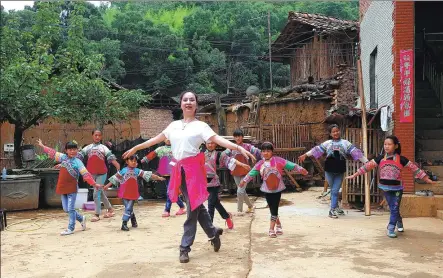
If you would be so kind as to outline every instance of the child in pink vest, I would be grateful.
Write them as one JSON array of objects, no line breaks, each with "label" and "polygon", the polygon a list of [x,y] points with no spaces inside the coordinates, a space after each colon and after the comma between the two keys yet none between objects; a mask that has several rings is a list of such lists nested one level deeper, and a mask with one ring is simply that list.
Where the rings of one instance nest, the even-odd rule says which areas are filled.
[{"label": "child in pink vest", "polygon": [[234,225],[232,218],[232,214],[227,212],[223,205],[221,204],[219,196],[220,185],[221,186],[219,177],[216,172],[218,167],[222,165],[226,167],[230,170],[232,170],[237,166],[243,167],[247,170],[250,170],[250,166],[239,161],[235,159],[222,154],[223,152],[215,151],[217,144],[209,140],[206,143],[205,160],[205,164],[206,174],[208,185],[207,189],[209,193],[208,202],[208,212],[213,222],[215,210],[216,208],[221,216],[226,222],[229,229],[233,229]]},{"label": "child in pink vest", "polygon": [[122,225],[121,230],[125,231],[129,231],[129,228],[127,227],[127,223],[130,218],[131,224],[134,228],[138,226],[135,215],[133,211],[134,202],[140,197],[138,187],[137,177],[142,177],[146,181],[155,180],[159,180],[164,181],[165,179],[156,175],[149,171],[144,171],[135,167],[137,167],[137,156],[133,155],[125,159],[127,166],[118,172],[113,176],[109,178],[109,183],[103,188],[106,190],[112,185],[119,186],[118,197],[122,198],[125,208],[124,213],[122,219]]},{"label": "child in pink vest", "polygon": [[248,183],[256,176],[260,175],[263,181],[263,183],[259,190],[265,193],[266,198],[271,214],[269,236],[273,238],[283,234],[282,226],[278,214],[278,209],[282,191],[286,188],[283,182],[283,178],[282,177],[284,169],[306,175],[308,174],[307,170],[295,163],[286,160],[280,157],[273,155],[274,148],[271,142],[263,142],[261,149],[261,153],[263,157],[245,177],[238,186],[243,187]]},{"label": "child in pink vest", "polygon": [[[172,166],[171,167],[172,156],[171,145],[169,140],[165,140],[165,145],[157,148],[153,151],[146,155],[141,161],[143,163],[148,163],[156,157],[160,158],[159,159],[159,163],[157,171],[160,175],[166,179],[167,188],[169,188],[169,184]],[[172,203],[167,193],[166,195],[166,200],[165,209],[163,213],[162,212],[162,217],[169,217],[172,205]],[[186,213],[185,205],[179,197],[176,203],[179,207],[179,209],[176,213],[176,215],[182,215]]]},{"label": "child in pink vest", "polygon": [[403,156],[401,156],[401,148],[399,140],[396,136],[387,136],[384,142],[384,148],[385,154],[378,157],[368,162],[352,175],[345,178],[347,179],[351,179],[369,172],[379,166],[379,178],[380,176],[378,187],[383,190],[390,209],[390,218],[387,230],[387,236],[391,238],[396,238],[395,227],[397,227],[397,232],[404,232],[404,228],[402,218],[400,214],[400,207],[403,191],[403,184],[401,178],[401,170],[405,168],[414,173],[415,178],[421,179],[428,183],[436,183],[429,179],[429,178],[424,171],[418,168],[414,163]]}]

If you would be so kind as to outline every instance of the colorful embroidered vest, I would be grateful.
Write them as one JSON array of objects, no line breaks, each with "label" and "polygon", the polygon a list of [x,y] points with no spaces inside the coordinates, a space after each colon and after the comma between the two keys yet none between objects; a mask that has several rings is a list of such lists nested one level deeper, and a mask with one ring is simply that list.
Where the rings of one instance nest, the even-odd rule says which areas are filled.
[{"label": "colorful embroidered vest", "polygon": [[396,180],[401,181],[401,171],[403,167],[403,166],[400,161],[400,155],[395,154],[392,160],[388,160],[386,154],[385,156],[381,161],[379,167],[380,180],[384,179],[385,180]]},{"label": "colorful embroidered vest", "polygon": [[208,183],[208,187],[213,187],[220,186],[220,183],[219,178],[216,171],[217,165],[217,158],[218,154],[217,151],[206,151],[205,154],[205,166],[206,174],[207,178],[210,178],[212,180]]},{"label": "colorful embroidered vest", "polygon": [[[238,165],[236,165],[234,170],[230,173],[234,176],[245,176],[247,173],[248,175],[248,170]],[[237,152],[234,157],[236,160],[240,162],[245,164],[249,164],[247,160],[242,154]]]},{"label": "colorful embroidered vest", "polygon": [[[75,172],[75,169],[70,169],[70,171],[64,166],[63,165],[61,169],[60,169],[58,181],[56,187],[56,193],[62,195],[60,194],[65,194],[76,193],[77,191],[78,178],[78,174],[76,175],[73,173],[69,173],[73,171]],[[73,176],[77,176],[77,178],[75,177]]]},{"label": "colorful embroidered vest", "polygon": [[128,168],[126,172],[123,176],[120,185],[118,193],[118,197],[121,198],[131,200],[137,200],[139,197],[138,183],[137,180],[138,177],[133,169]]},{"label": "colorful embroidered vest", "polygon": [[100,175],[106,174],[107,173],[107,169],[105,159],[105,154],[100,150],[98,146],[94,146],[89,150],[88,155],[88,159],[86,168],[91,174]]},{"label": "colorful embroidered vest", "polygon": [[[272,157],[269,162],[264,162],[260,167],[260,173],[263,180],[263,183],[260,189],[264,192],[271,193],[280,192],[286,188],[283,182],[281,171],[278,164],[276,157]],[[285,165],[279,165],[284,166]]]}]

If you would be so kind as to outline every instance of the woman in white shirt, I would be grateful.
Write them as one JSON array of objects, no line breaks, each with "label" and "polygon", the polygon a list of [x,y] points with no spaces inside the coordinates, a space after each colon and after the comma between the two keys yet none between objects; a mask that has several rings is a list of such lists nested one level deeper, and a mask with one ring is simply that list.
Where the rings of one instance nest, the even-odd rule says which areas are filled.
[{"label": "woman in white shirt", "polygon": [[207,124],[195,118],[198,100],[196,94],[192,92],[183,92],[180,96],[180,104],[183,111],[183,119],[171,123],[164,131],[153,138],[132,148],[123,155],[124,158],[133,154],[137,151],[159,143],[167,139],[170,140],[173,157],[171,178],[168,193],[172,202],[177,201],[180,190],[184,196],[187,204],[187,218],[184,224],[184,233],[181,242],[179,259],[181,263],[185,263],[189,262],[189,253],[195,238],[198,221],[210,240],[215,252],[219,251],[221,245],[220,236],[223,232],[223,229],[214,227],[209,214],[206,208],[203,204],[208,198],[206,173],[205,170],[205,159],[204,154],[200,152],[200,146],[206,141],[210,140],[215,143],[224,147],[241,152],[245,157],[250,158],[255,162],[255,157],[249,152],[242,147],[232,143],[216,134]]}]

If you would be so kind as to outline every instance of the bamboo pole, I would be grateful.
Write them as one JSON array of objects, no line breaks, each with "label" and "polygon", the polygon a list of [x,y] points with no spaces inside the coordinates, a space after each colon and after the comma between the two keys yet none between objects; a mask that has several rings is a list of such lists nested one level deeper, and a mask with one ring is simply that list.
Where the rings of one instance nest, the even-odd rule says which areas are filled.
[{"label": "bamboo pole", "polygon": [[[357,62],[358,72],[358,78],[359,82],[358,85],[358,89],[360,97],[361,108],[362,126],[362,135],[363,151],[366,156],[368,155],[367,129],[366,111],[365,100],[363,85],[362,70],[361,62],[360,58]],[[370,192],[369,175],[367,172],[365,175],[365,182],[364,184],[365,188],[364,193],[365,191],[365,216],[371,216],[370,201]]]}]

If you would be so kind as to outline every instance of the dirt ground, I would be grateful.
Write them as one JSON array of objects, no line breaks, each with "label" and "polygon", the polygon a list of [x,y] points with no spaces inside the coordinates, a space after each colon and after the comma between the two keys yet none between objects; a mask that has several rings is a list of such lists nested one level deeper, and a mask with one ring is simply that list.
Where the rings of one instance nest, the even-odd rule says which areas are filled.
[{"label": "dirt ground", "polygon": [[[83,232],[77,222],[75,234],[63,238],[58,234],[67,226],[67,216],[60,210],[42,210],[30,212],[8,213],[8,231],[1,232],[1,277],[418,277],[443,277],[443,221],[436,218],[408,218],[404,220],[406,231],[396,239],[390,239],[384,235],[389,213],[374,212],[369,218],[359,211],[346,211],[346,215],[338,219],[327,218],[328,205],[325,200],[316,199],[322,189],[317,188],[301,193],[284,193],[279,212],[285,234],[273,240],[267,236],[269,213],[264,198],[256,198],[256,209],[254,214],[236,215],[234,219],[235,230],[225,230],[222,239],[222,249],[215,254],[200,227],[190,255],[191,261],[187,264],[180,264],[178,260],[178,248],[185,216],[172,217],[165,219],[160,217],[163,207],[163,202],[146,201],[134,207],[140,227],[127,232],[120,231],[121,209],[113,219],[103,219],[96,223],[88,223],[87,230]],[[222,198],[223,203],[228,210],[235,211],[235,198]],[[216,226],[225,227],[224,223],[216,211]],[[30,218],[37,218],[37,221],[25,221]],[[173,213],[179,207],[173,205]]]}]

